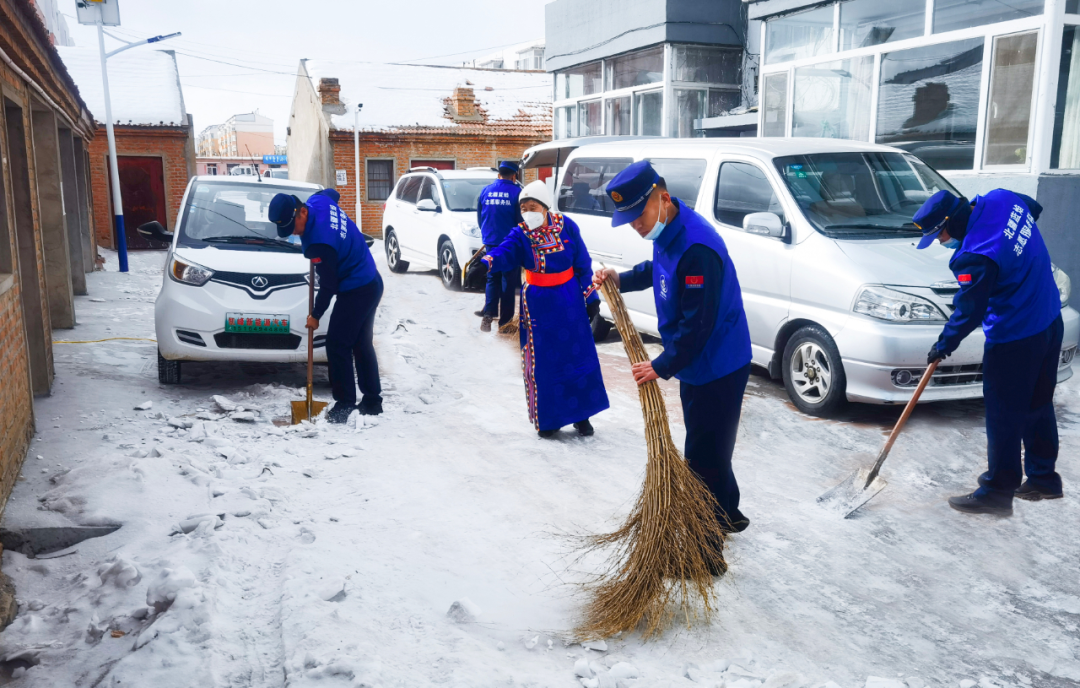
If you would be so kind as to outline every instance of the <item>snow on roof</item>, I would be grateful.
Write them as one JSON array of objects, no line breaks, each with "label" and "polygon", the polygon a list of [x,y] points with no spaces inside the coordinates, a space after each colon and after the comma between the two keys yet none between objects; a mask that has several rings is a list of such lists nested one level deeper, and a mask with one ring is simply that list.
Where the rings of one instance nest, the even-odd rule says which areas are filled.
[{"label": "snow on roof", "polygon": [[[184,124],[186,120],[175,57],[171,52],[136,47],[108,59],[109,83],[114,124],[147,126],[170,125],[178,126]],[[55,46],[94,119],[102,124],[105,119],[105,110],[101,70],[97,48]]]},{"label": "snow on roof", "polygon": [[[546,73],[465,68],[317,60],[307,60],[304,64],[316,94],[320,78],[338,78],[341,86],[340,98],[347,107],[346,115],[331,115],[331,124],[334,128],[352,130],[354,121],[354,104],[364,103],[360,116],[361,130],[379,131],[409,129],[437,129],[448,132],[465,132],[496,127],[507,133],[536,133],[538,129],[550,131],[552,118],[552,76]],[[477,105],[486,117],[484,122],[456,123],[446,115],[446,101],[458,86],[472,87]]]}]

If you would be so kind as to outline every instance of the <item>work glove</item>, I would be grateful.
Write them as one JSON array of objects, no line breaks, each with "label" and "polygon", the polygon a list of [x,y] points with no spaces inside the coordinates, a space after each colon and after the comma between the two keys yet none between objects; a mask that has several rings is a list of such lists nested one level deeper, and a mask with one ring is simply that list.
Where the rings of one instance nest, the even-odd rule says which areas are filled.
[{"label": "work glove", "polygon": [[590,321],[599,315],[600,309],[600,304],[599,300],[591,302],[587,302],[586,307],[587,314]]},{"label": "work glove", "polygon": [[936,341],[930,349],[927,356],[927,366],[931,365],[935,360],[943,360],[949,356],[938,348]]}]

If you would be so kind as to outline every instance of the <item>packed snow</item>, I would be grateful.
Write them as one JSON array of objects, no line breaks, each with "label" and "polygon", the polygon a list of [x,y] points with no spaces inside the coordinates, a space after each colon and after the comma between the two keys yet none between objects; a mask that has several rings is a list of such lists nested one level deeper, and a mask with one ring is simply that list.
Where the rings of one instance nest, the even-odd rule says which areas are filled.
[{"label": "packed snow", "polygon": [[[729,574],[717,583],[722,606],[711,627],[676,628],[649,643],[634,634],[579,645],[571,635],[593,561],[577,561],[573,536],[609,530],[625,515],[641,483],[645,452],[640,409],[620,342],[613,337],[599,347],[612,408],[594,419],[596,436],[540,440],[528,424],[515,337],[479,333],[478,294],[445,292],[434,273],[391,274],[383,268],[386,290],[375,327],[386,397],[384,416],[352,418],[348,425],[285,425],[291,400],[302,398],[305,365],[186,364],[181,386],[158,385],[153,341],[56,344],[54,394],[35,403],[38,432],[3,518],[5,528],[122,524],[114,533],[33,558],[8,549],[2,567],[16,584],[18,619],[0,635],[0,672],[16,686],[518,686],[784,688],[1062,687],[1080,683],[1079,505],[1071,495],[1080,478],[1080,385],[1070,380],[1057,393],[1066,500],[1017,504],[1013,518],[976,517],[952,512],[944,500],[972,488],[985,462],[982,402],[941,403],[918,408],[882,471],[890,486],[850,520],[839,519],[814,501],[875,452],[900,409],[857,405],[839,422],[809,418],[794,411],[780,385],[756,374],[748,387],[735,465],[751,527],[728,541]],[[153,300],[161,280],[161,253],[132,253],[130,274],[116,273],[115,254],[108,254],[107,271],[88,275],[91,297],[77,297],[79,327],[54,333],[60,341],[153,336]],[[676,383],[662,384],[677,440],[683,435]],[[316,396],[330,398],[324,367],[316,375]]]},{"label": "packed snow", "polygon": [[[114,124],[151,126],[166,125],[180,126],[187,123],[175,54],[169,51],[138,48],[120,53],[108,59],[108,70],[112,112]],[[97,122],[105,123],[105,102],[99,52],[97,47],[55,46],[87,107]]]}]

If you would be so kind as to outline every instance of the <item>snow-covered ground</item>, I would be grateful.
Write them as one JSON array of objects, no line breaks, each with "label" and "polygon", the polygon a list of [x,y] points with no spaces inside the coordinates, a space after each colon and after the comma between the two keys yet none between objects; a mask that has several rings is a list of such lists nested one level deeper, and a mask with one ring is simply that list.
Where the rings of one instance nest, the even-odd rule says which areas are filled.
[{"label": "snow-covered ground", "polygon": [[[571,535],[604,531],[624,516],[640,485],[645,456],[641,414],[619,341],[600,345],[613,408],[594,419],[596,437],[539,440],[528,424],[515,339],[478,332],[477,294],[448,293],[433,274],[383,274],[387,288],[375,328],[386,394],[385,415],[354,426],[279,427],[303,382],[304,366],[188,364],[180,387],[159,386],[152,341],[57,344],[54,394],[35,403],[38,434],[4,515],[4,527],[121,523],[118,531],[36,559],[5,550],[2,565],[17,587],[20,615],[0,636],[0,670],[18,686],[581,686],[764,688],[965,686],[1065,687],[1080,684],[1080,508],[1072,490],[1080,481],[1080,385],[1070,380],[1057,393],[1066,500],[1018,504],[1012,519],[966,516],[948,509],[946,497],[972,489],[985,461],[982,404],[968,401],[919,407],[883,470],[891,486],[850,521],[816,507],[814,499],[874,453],[900,409],[856,406],[843,421],[820,421],[795,412],[778,383],[752,376],[735,459],[750,529],[729,541],[730,574],[718,583],[723,606],[711,628],[675,629],[654,642],[622,636],[595,650],[567,642],[581,601]],[[153,299],[160,283],[162,254],[139,253],[126,276],[110,269],[89,276],[90,296],[77,298],[79,327],[54,333],[57,341],[153,336]],[[234,421],[211,399],[216,394],[257,412],[255,422]],[[676,385],[666,383],[674,434],[682,438]],[[325,371],[318,370],[317,394],[328,399]],[[455,600],[474,614],[447,615]]]}]

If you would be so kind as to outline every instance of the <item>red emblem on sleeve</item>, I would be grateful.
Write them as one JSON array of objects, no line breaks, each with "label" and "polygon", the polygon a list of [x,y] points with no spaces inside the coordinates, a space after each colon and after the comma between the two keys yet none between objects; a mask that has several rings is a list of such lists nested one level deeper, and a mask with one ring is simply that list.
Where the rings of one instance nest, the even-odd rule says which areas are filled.
[{"label": "red emblem on sleeve", "polygon": [[970,284],[972,280],[972,276],[969,274],[962,274],[957,276],[958,282],[961,284]]},{"label": "red emblem on sleeve", "polygon": [[311,259],[311,262],[317,264],[321,263],[321,258],[317,257]]},{"label": "red emblem on sleeve", "polygon": [[686,276],[685,281],[685,286],[688,288],[704,288],[704,276]]}]

